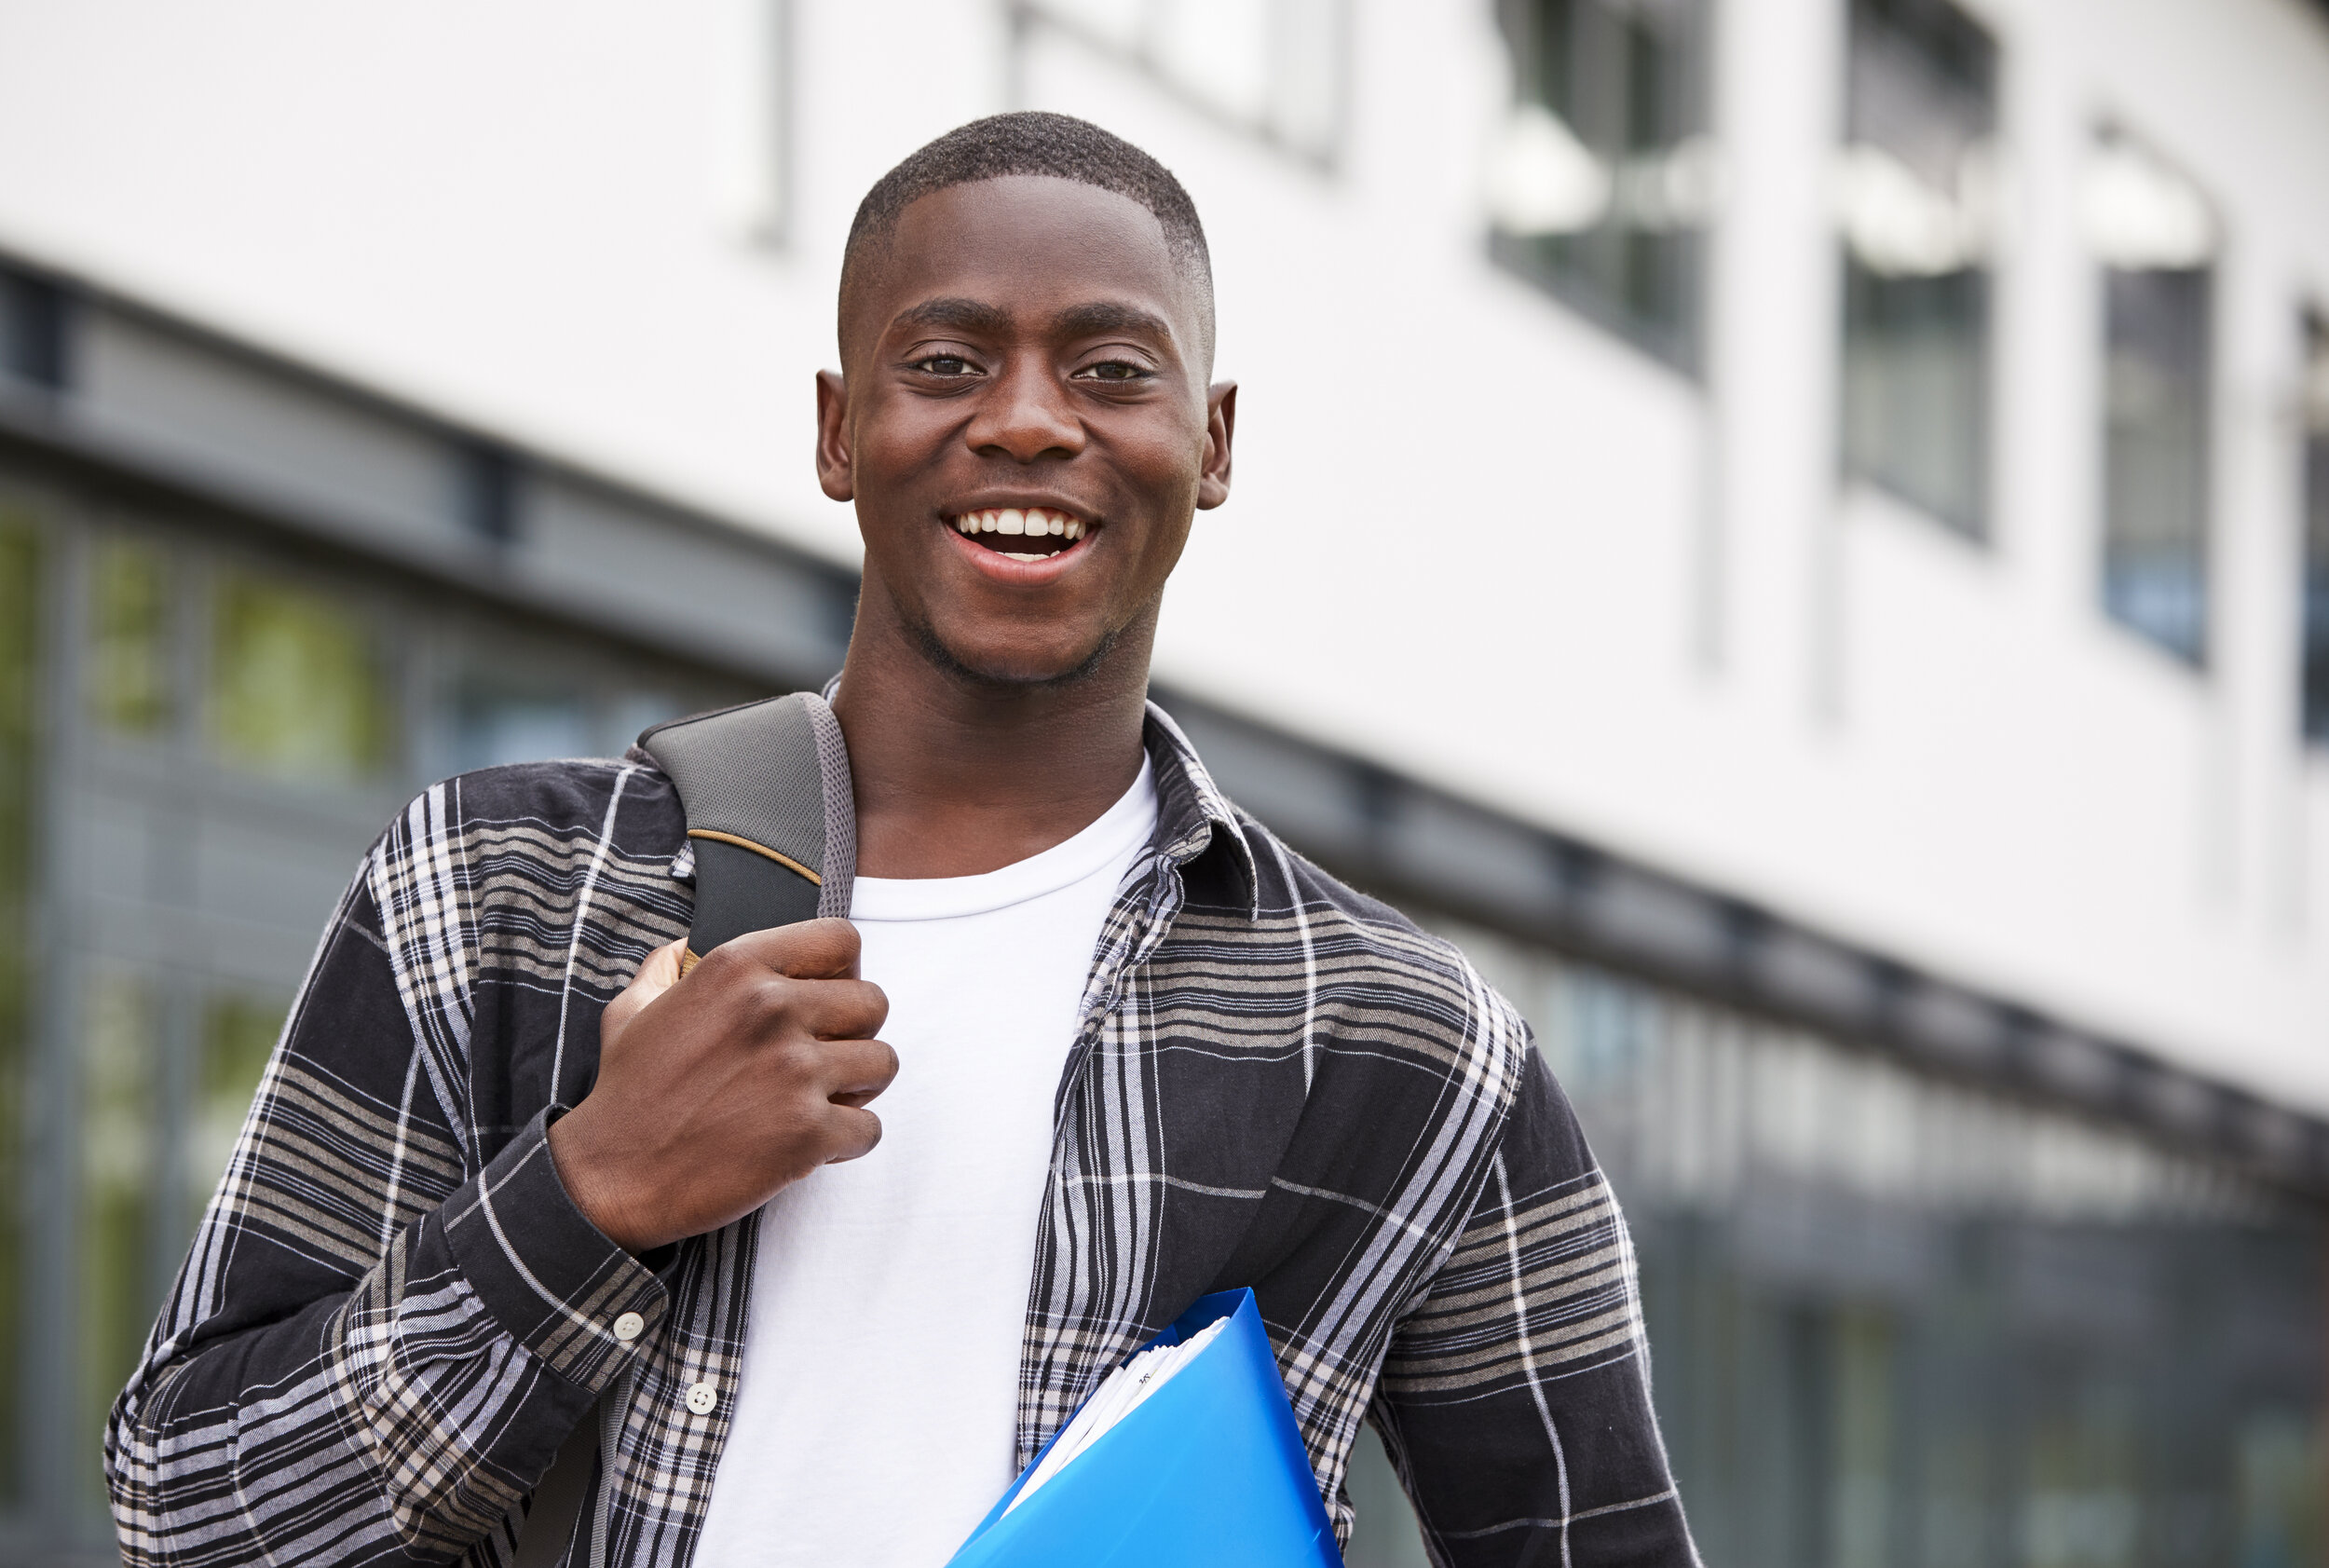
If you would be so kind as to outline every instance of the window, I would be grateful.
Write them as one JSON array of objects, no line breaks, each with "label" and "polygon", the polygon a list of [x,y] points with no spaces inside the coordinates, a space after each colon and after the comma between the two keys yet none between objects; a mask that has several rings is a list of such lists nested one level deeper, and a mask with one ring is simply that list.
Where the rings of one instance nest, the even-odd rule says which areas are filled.
[{"label": "window", "polygon": [[1846,140],[1835,182],[1844,243],[1843,450],[1845,472],[1900,498],[1967,535],[1982,537],[1987,526],[1991,252],[1995,188],[1996,48],[1987,33],[1942,0],[1853,0],[1849,22]]},{"label": "window", "polygon": [[211,654],[211,729],[221,758],[260,773],[315,782],[354,784],[376,776],[389,762],[394,735],[392,707],[378,647],[369,630],[350,607],[328,596],[269,579],[231,575],[223,581],[215,599]]},{"label": "window", "polygon": [[290,1008],[287,1000],[230,992],[210,997],[202,1009],[198,1065],[192,1083],[193,1103],[187,1108],[183,1190],[187,1211],[184,1230],[190,1236],[225,1171]]},{"label": "window", "polygon": [[91,551],[89,646],[85,675],[90,716],[108,733],[150,738],[167,732],[172,714],[171,582],[164,552],[149,542],[107,538]]},{"label": "window", "polygon": [[1505,0],[1498,9],[1514,69],[1515,104],[1489,170],[1492,254],[1503,264],[1681,369],[1695,372],[1699,364],[1703,232],[1717,195],[1714,148],[1705,130],[1703,10],[1696,0]]},{"label": "window", "polygon": [[1058,29],[1110,54],[1131,61],[1179,98],[1262,139],[1321,165],[1330,164],[1338,153],[1344,117],[1347,0],[1023,0],[1012,12],[1021,39],[1039,22]]},{"label": "window", "polygon": [[32,1041],[34,805],[39,761],[37,723],[42,615],[40,536],[31,517],[0,506],[0,1499],[14,1503],[24,1494],[22,1436],[27,1430],[22,1397],[27,1236],[22,1195],[31,1182],[28,1147]]},{"label": "window", "polygon": [[2104,271],[2104,603],[2110,617],[2193,665],[2205,664],[2209,632],[2207,540],[2212,291],[2217,227],[2210,204],[2190,182],[2140,144],[2114,131],[2100,137],[2087,171],[2083,205],[2089,242]]},{"label": "window", "polygon": [[72,300],[63,285],[0,264],[0,375],[53,393],[64,390],[70,376],[70,320]]},{"label": "window", "polygon": [[2312,741],[2329,743],[2329,319],[2315,314],[2305,320],[2307,372],[2303,396],[2304,441],[2303,504],[2305,509],[2303,579],[2303,732]]},{"label": "window", "polygon": [[[79,1190],[76,1220],[80,1261],[76,1315],[80,1428],[75,1436],[83,1452],[95,1452],[108,1408],[130,1374],[160,1297],[157,1255],[181,1238],[157,1234],[156,1152],[162,1125],[157,1092],[162,1079],[159,1002],[153,988],[136,974],[105,966],[91,974],[83,998],[78,1094]],[[85,1466],[75,1466],[75,1480],[95,1501],[100,1479]]]}]

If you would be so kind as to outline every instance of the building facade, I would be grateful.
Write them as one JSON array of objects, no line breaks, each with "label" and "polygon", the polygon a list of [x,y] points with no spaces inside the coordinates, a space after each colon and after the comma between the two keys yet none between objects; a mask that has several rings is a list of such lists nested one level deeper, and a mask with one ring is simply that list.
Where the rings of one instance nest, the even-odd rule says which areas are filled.
[{"label": "building facade", "polygon": [[[1709,1561],[1782,1565],[2317,1563],[2328,1486],[2329,761],[2329,14],[2304,0],[1498,0],[1422,8],[1355,0],[1039,0],[977,5],[756,0],[320,13],[285,1],[188,8],[0,6],[0,1561],[102,1558],[97,1424],[213,1180],[317,929],[371,834],[421,783],[485,761],[611,751],[651,719],[829,675],[847,637],[854,540],[808,469],[808,372],[827,362],[840,235],[865,184],[930,133],[1012,104],[1082,112],[1150,145],[1189,182],[1213,234],[1225,373],[1245,383],[1238,496],[1203,522],[1166,609],[1159,681],[1231,792],[1318,860],[1460,939],[1529,1016],[1626,1201],[1640,1247],[1662,1422]],[[1379,1453],[1355,1471],[1355,1564],[1422,1561]],[[1286,660],[1275,629],[1291,615],[1332,659]]]}]

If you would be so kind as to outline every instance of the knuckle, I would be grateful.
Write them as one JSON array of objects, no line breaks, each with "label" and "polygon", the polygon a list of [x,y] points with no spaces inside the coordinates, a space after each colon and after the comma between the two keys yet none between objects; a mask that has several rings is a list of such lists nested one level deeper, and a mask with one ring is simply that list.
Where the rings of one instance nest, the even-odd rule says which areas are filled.
[{"label": "knuckle", "polygon": [[790,1016],[797,1005],[798,996],[797,984],[783,976],[765,974],[756,978],[750,991],[750,1004],[756,1017],[764,1022],[781,1021]]}]

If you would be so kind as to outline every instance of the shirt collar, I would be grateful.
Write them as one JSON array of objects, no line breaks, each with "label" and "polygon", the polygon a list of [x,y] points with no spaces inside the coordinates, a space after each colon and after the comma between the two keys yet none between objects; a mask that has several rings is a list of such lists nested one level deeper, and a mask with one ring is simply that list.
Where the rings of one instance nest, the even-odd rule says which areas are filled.
[{"label": "shirt collar", "polygon": [[1144,740],[1154,769],[1159,811],[1157,843],[1161,856],[1178,868],[1186,867],[1218,845],[1227,845],[1224,856],[1229,869],[1240,879],[1249,906],[1259,897],[1259,876],[1254,852],[1232,806],[1215,784],[1190,741],[1170,716],[1152,701],[1147,703]]}]

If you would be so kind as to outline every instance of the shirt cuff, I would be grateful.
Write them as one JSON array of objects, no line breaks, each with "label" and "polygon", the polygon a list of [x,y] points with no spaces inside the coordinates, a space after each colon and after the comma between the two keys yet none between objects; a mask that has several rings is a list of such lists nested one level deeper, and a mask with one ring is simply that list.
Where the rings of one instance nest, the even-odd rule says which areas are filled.
[{"label": "shirt cuff", "polygon": [[649,1343],[668,1308],[668,1292],[650,1270],[606,1236],[574,1205],[557,1173],[546,1136],[551,1111],[541,1112],[442,1209],[448,1248],[476,1295],[501,1326],[562,1377],[594,1393],[615,1379],[636,1349]]}]

